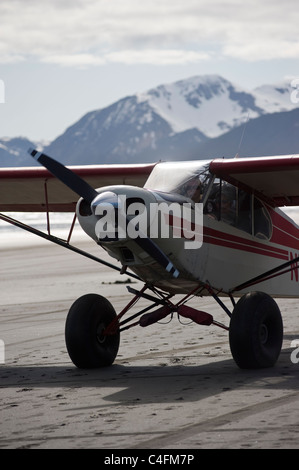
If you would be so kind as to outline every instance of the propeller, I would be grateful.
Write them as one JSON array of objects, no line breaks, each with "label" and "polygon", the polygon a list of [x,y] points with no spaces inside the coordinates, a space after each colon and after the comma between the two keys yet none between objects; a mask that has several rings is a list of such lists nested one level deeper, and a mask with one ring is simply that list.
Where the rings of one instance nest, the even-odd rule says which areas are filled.
[{"label": "propeller", "polygon": [[96,190],[90,186],[87,182],[63,165],[57,161],[46,155],[34,149],[29,149],[28,152],[31,156],[46,168],[63,183],[80,196],[85,200],[91,204],[93,200],[98,194]]},{"label": "propeller", "polygon": [[[56,177],[68,187],[90,204],[98,196],[98,192],[79,176],[59,162],[48,156],[34,149],[29,149],[28,152],[32,157],[46,168]],[[135,238],[134,241],[171,275],[176,278],[179,276],[179,272],[170,260],[160,248],[154,243],[152,239],[144,235],[144,236]]]}]

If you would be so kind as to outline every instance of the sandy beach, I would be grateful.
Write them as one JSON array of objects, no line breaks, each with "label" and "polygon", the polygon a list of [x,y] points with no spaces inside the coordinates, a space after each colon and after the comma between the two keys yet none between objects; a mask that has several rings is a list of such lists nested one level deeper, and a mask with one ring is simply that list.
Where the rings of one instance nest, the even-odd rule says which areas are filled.
[{"label": "sandy beach", "polygon": [[[78,370],[71,362],[67,353],[64,338],[65,317],[73,301],[81,295],[92,292],[107,296],[118,313],[131,297],[126,288],[126,283],[116,284],[117,279],[126,281],[126,277],[46,241],[30,241],[21,245],[10,243],[0,246],[1,303],[0,308],[0,338],[5,346],[5,359],[0,366],[0,448],[15,449],[23,448],[42,449],[67,448],[132,449],[219,449],[299,448],[299,363],[291,362],[291,341],[299,338],[298,300],[278,300],[284,320],[284,339],[282,353],[275,368],[255,371],[239,370],[231,357],[227,332],[214,326],[200,326],[185,320],[182,325],[175,315],[171,323],[152,325],[146,328],[137,327],[122,333],[119,353],[113,366],[99,370]],[[193,305],[212,314],[216,320],[228,323],[228,319],[214,300],[206,298],[193,300]],[[83,238],[77,245],[98,255],[104,255],[97,246]],[[143,299],[139,305],[148,305]]]}]

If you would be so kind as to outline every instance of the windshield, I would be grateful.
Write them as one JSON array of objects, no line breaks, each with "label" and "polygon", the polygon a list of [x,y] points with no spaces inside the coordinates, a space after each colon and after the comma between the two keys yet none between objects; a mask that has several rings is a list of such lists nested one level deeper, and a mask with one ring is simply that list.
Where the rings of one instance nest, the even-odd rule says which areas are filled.
[{"label": "windshield", "polygon": [[196,202],[200,202],[209,178],[210,177],[209,166],[210,161],[193,161],[189,162],[165,162],[157,164],[150,175],[143,188],[169,193],[173,193],[182,195],[191,198]]}]

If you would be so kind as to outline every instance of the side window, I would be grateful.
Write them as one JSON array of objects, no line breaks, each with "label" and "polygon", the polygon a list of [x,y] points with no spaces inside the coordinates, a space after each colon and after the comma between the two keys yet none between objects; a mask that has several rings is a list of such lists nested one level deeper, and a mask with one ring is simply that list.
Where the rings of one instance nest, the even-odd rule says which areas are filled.
[{"label": "side window", "polygon": [[266,239],[270,239],[272,230],[271,220],[267,210],[261,202],[250,194],[237,188],[230,184],[219,180],[215,180],[213,187],[209,195],[203,212],[210,217],[224,222],[250,234],[258,238]]},{"label": "side window", "polygon": [[227,183],[222,183],[221,194],[220,216],[220,220],[231,225],[236,226],[237,220],[237,188]]},{"label": "side window", "polygon": [[237,228],[246,232],[250,234],[252,233],[252,224],[253,220],[252,215],[252,196],[244,191],[240,190],[238,192],[238,205],[237,224]]},{"label": "side window", "polygon": [[229,184],[218,179],[215,179],[214,183],[209,195],[204,209],[204,213],[208,214],[212,218],[225,222],[231,225],[236,225],[236,203],[237,199],[236,188]]},{"label": "side window", "polygon": [[272,226],[270,217],[267,210],[263,205],[258,199],[254,198],[254,229],[253,233],[256,237],[264,239],[270,239],[272,230]]},{"label": "side window", "polygon": [[265,239],[270,239],[272,231],[272,225],[271,220],[269,214],[267,210],[262,203],[258,199],[247,193],[245,191],[239,190],[238,201],[238,219],[237,227],[253,235],[258,238]]}]

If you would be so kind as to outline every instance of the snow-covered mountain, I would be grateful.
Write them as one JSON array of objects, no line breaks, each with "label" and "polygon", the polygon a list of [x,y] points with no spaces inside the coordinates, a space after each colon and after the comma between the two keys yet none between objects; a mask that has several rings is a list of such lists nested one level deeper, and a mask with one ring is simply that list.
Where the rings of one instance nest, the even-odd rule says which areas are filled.
[{"label": "snow-covered mountain", "polygon": [[290,83],[286,82],[275,85],[264,85],[252,91],[245,90],[217,75],[191,76],[191,78],[159,86],[146,92],[124,98],[103,109],[93,111],[88,113],[45,148],[44,151],[66,164],[81,164],[155,161],[162,159],[181,159],[200,158],[200,149],[207,145],[212,139],[219,138],[237,128],[248,120],[252,120],[275,113],[290,111],[299,105],[292,102],[290,97],[293,90]]},{"label": "snow-covered mountain", "polygon": [[139,102],[147,102],[156,113],[168,122],[174,133],[182,132],[193,128],[198,130],[208,137],[212,138],[222,134],[242,123],[246,120],[249,112],[251,118],[259,117],[264,112],[263,108],[256,105],[254,95],[243,90],[221,77],[213,75],[194,77],[167,85],[162,85],[143,94],[137,95]]},{"label": "snow-covered mountain", "polygon": [[260,87],[252,92],[246,91],[217,75],[206,75],[193,77],[173,83],[159,86],[146,92],[127,97],[104,109],[90,112],[68,129],[45,150],[64,163],[99,163],[156,161],[160,159],[185,159],[196,158],[201,145],[230,131],[247,121],[275,111],[292,110],[296,105],[291,102],[289,84]]},{"label": "snow-covered mountain", "polygon": [[288,111],[298,107],[298,104],[292,102],[292,94],[297,93],[294,87],[292,87],[292,80],[287,79],[273,85],[264,85],[256,88],[253,92],[257,106],[261,107],[266,113],[281,112]]}]

